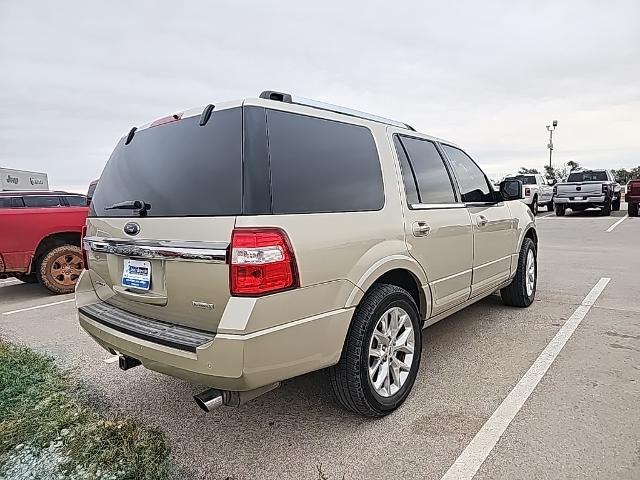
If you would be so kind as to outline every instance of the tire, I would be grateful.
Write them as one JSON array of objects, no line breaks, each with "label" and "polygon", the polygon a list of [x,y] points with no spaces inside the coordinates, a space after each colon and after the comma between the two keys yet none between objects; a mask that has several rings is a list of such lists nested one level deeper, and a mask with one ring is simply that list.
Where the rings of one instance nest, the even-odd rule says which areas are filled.
[{"label": "tire", "polygon": [[612,201],[612,211],[619,211],[620,209],[621,201],[619,198]]},{"label": "tire", "polygon": [[606,201],[601,211],[601,215],[604,216],[610,216],[611,214],[612,209],[612,205],[611,201]]},{"label": "tire", "polygon": [[[412,389],[420,364],[422,341],[422,325],[415,302],[407,291],[394,285],[380,284],[374,286],[369,290],[356,310],[351,323],[339,362],[328,369],[329,380],[336,399],[345,408],[363,416],[374,417],[381,417],[390,413],[403,403]],[[381,333],[386,330],[380,326],[385,318],[389,327],[391,323],[388,314],[395,309],[398,313],[405,312],[399,317],[406,322],[390,337],[400,339],[408,330],[405,325],[410,325],[413,331],[412,354],[408,353],[412,346],[408,343],[402,348],[396,345],[398,349],[390,348],[386,350],[383,343],[377,339],[386,336]],[[394,365],[394,360],[407,364],[409,356],[411,361],[408,370],[399,371],[398,377],[392,374],[392,370],[388,365]],[[379,365],[373,377],[369,374],[370,363]],[[380,390],[373,383],[383,378],[389,379],[381,382]],[[384,370],[385,356],[387,360],[386,375],[380,376]],[[372,355],[373,351],[382,353],[382,356]],[[387,395],[379,391],[388,387]],[[392,392],[394,385],[397,390]],[[400,380],[405,373],[404,380]]]},{"label": "tire", "polygon": [[637,203],[629,203],[628,206],[628,213],[629,217],[637,217],[639,212],[639,204]]},{"label": "tire", "polygon": [[[537,285],[537,252],[534,242],[529,238],[525,238],[519,254],[517,271],[512,283],[502,289],[500,293],[504,304],[506,305],[524,308],[529,306],[534,302]],[[533,268],[531,271],[531,264]]]},{"label": "tire", "polygon": [[556,216],[565,216],[566,210],[566,206],[563,204],[555,204],[555,210]]},{"label": "tire", "polygon": [[30,273],[32,274],[15,274],[14,277],[19,280],[25,283],[31,284],[38,283],[38,279],[36,274],[34,273]]},{"label": "tire", "polygon": [[552,199],[548,204],[547,202],[547,211],[549,212],[553,212],[554,210],[554,203]]},{"label": "tire", "polygon": [[534,196],[532,202],[530,206],[530,208],[534,216],[536,216],[538,213],[539,209],[538,200],[537,196]]},{"label": "tire", "polygon": [[39,261],[36,271],[38,279],[47,289],[56,294],[62,294],[71,293],[75,290],[75,285],[84,267],[82,259],[82,253],[80,247],[73,245],[62,245],[54,248],[45,254]]}]

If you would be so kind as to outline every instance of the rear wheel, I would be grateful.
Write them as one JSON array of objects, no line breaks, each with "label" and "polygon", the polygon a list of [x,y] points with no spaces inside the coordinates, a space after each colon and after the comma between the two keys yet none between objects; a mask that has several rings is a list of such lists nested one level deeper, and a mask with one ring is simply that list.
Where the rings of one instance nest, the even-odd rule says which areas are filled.
[{"label": "rear wheel", "polygon": [[14,274],[15,278],[25,283],[31,283],[29,284],[38,283],[37,275],[34,273],[30,273],[32,274]]},{"label": "rear wheel", "polygon": [[340,360],[337,364],[328,369],[330,382],[335,396],[339,403],[347,409],[364,416],[379,417],[389,414],[403,403],[412,389],[420,364],[422,335],[420,318],[414,300],[407,291],[394,285],[379,284],[372,287],[356,310],[348,333]]},{"label": "rear wheel", "polygon": [[36,271],[39,281],[48,289],[52,292],[58,294],[70,293],[74,291],[76,283],[84,267],[81,249],[73,245],[63,245],[54,248],[43,256]]},{"label": "rear wheel", "polygon": [[628,206],[628,215],[631,217],[637,217],[639,212],[639,204],[637,203],[629,203]]},{"label": "rear wheel", "polygon": [[612,207],[611,201],[606,201],[601,211],[601,215],[604,216],[609,216],[611,215]]},{"label": "rear wheel", "polygon": [[554,203],[552,199],[548,204],[547,202],[547,211],[549,212],[553,212],[554,208]]},{"label": "rear wheel", "polygon": [[563,204],[555,204],[555,210],[556,216],[564,216],[566,212],[566,206]]},{"label": "rear wheel", "polygon": [[530,208],[534,216],[536,216],[538,213],[539,209],[538,200],[537,196],[534,196],[532,202],[530,206]]},{"label": "rear wheel", "polygon": [[522,245],[519,255],[517,271],[515,276],[511,284],[501,290],[501,296],[505,305],[520,307],[529,307],[534,300],[537,286],[537,254],[534,242],[529,238],[525,238]]}]

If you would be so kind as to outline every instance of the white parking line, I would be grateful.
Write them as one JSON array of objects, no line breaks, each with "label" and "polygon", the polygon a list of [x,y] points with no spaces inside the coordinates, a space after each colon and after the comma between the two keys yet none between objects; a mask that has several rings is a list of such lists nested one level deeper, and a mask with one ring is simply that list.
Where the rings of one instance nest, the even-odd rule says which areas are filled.
[{"label": "white parking line", "polygon": [[66,300],[55,302],[50,303],[42,305],[39,305],[31,307],[5,312],[3,312],[3,315],[9,315],[22,312],[34,310],[48,307],[67,303],[76,301],[74,300],[76,299],[70,299]]},{"label": "white parking line", "polygon": [[628,218],[628,215],[626,215],[612,225],[606,230],[607,233],[612,231],[620,224],[626,219]]},{"label": "white parking line", "polygon": [[442,480],[469,480],[473,478],[498,441],[555,360],[557,356],[596,301],[611,279],[603,277],[596,284],[575,311],[545,348],[533,364],[459,456],[442,478]]}]

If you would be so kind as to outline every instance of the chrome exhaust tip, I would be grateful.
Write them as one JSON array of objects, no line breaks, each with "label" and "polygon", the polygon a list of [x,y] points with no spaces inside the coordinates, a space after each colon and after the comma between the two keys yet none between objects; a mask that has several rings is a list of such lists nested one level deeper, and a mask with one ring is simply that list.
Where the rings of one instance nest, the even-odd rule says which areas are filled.
[{"label": "chrome exhaust tip", "polygon": [[224,392],[217,389],[212,388],[194,396],[194,400],[196,403],[203,411],[208,412],[220,407],[224,404]]}]

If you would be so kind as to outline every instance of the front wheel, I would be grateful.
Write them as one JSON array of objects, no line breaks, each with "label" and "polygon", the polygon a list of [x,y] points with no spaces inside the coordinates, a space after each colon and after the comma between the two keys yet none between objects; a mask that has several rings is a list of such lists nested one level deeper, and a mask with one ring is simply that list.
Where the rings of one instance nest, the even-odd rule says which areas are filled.
[{"label": "front wheel", "polygon": [[537,252],[534,242],[529,238],[525,238],[522,245],[519,255],[517,271],[515,276],[511,284],[501,290],[501,296],[505,305],[520,307],[528,307],[534,302],[537,285]]},{"label": "front wheel", "polygon": [[335,397],[342,406],[360,415],[372,417],[379,417],[389,414],[403,403],[410,393],[416,378],[420,362],[422,339],[421,322],[415,302],[407,291],[394,285],[381,284],[372,286],[356,310],[345,342],[340,360],[337,364],[329,368],[329,378]]},{"label": "front wheel", "polygon": [[601,215],[604,216],[610,216],[612,211],[612,202],[610,201],[606,201],[601,211]]},{"label": "front wheel", "polygon": [[619,211],[620,209],[621,204],[621,200],[622,199],[618,198],[612,201],[612,211]]},{"label": "front wheel", "polygon": [[549,212],[553,212],[554,210],[554,203],[552,199],[547,205],[547,211]]},{"label": "front wheel", "polygon": [[637,203],[629,203],[628,206],[628,215],[631,217],[637,217],[639,212],[639,204]]}]

